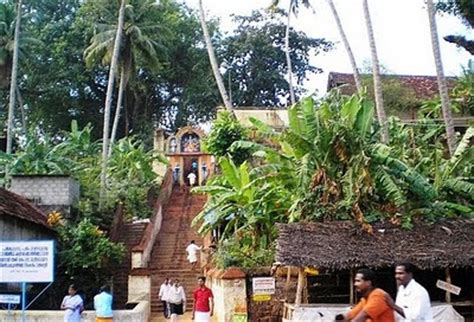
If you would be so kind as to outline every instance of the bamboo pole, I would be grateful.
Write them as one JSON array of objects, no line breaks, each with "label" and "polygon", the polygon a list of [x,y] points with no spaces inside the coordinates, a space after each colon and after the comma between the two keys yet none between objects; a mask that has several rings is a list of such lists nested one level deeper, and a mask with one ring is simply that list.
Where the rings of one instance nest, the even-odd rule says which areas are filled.
[{"label": "bamboo pole", "polygon": [[305,275],[304,272],[304,268],[300,267],[298,269],[298,280],[296,293],[295,306],[297,307],[301,305],[302,301],[303,287],[305,283],[304,284],[304,279]]},{"label": "bamboo pole", "polygon": [[285,287],[286,297],[288,298],[289,291],[290,287],[291,279],[291,266],[287,266],[287,275]]},{"label": "bamboo pole", "polygon": [[[450,284],[451,284],[451,276],[449,267],[445,269],[446,277],[446,282]],[[446,291],[445,297],[446,303],[450,304],[451,302],[451,293],[448,291]]]},{"label": "bamboo pole", "polygon": [[350,271],[350,282],[349,280],[350,286],[350,305],[353,305],[354,303],[354,269],[351,268]]}]

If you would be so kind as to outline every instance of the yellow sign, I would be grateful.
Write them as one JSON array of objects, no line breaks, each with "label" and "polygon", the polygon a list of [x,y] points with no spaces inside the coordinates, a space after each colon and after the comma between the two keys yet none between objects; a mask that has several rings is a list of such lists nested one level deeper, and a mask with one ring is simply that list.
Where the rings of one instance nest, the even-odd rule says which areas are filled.
[{"label": "yellow sign", "polygon": [[271,295],[269,294],[256,294],[252,295],[252,300],[256,302],[270,301],[271,299]]},{"label": "yellow sign", "polygon": [[305,270],[304,270],[307,275],[311,276],[315,276],[319,275],[319,270],[315,268],[311,267],[306,267]]}]

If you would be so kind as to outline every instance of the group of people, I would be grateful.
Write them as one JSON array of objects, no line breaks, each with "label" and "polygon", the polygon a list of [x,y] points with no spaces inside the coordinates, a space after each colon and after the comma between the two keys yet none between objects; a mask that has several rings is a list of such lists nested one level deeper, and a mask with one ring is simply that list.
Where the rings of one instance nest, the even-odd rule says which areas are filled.
[{"label": "group of people", "polygon": [[354,285],[357,291],[362,297],[359,303],[347,313],[336,315],[336,321],[370,322],[418,322],[433,321],[429,294],[426,289],[413,279],[414,266],[410,263],[399,263],[395,269],[395,278],[397,283],[398,289],[395,302],[387,292],[375,286],[375,273],[369,269],[360,269],[357,273],[354,280]]},{"label": "group of people", "polygon": [[[172,279],[166,278],[161,286],[160,285],[159,297],[163,305],[163,313],[165,318],[169,319],[173,322],[178,321],[180,315],[183,315],[186,309],[186,296],[183,288],[178,279]],[[197,322],[210,322],[213,314],[214,307],[213,294],[211,290],[205,286],[206,277],[198,277],[198,287],[194,290],[193,295],[194,302],[192,312],[192,319]]]},{"label": "group of people", "polygon": [[[61,310],[65,310],[64,322],[81,322],[81,314],[84,309],[84,301],[80,294],[78,294],[78,287],[74,284],[70,284],[68,291],[68,295],[65,296],[61,304]],[[100,292],[94,298],[94,308],[96,312],[96,317],[95,322],[113,322],[113,312],[112,308],[113,298],[110,292],[109,286],[105,285],[100,288]]]}]

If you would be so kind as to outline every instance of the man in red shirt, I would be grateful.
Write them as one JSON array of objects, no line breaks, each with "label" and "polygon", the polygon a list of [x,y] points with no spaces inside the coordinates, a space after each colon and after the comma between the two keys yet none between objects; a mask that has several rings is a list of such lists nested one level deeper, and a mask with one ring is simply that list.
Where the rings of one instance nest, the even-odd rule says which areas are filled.
[{"label": "man in red shirt", "polygon": [[198,283],[199,287],[193,292],[193,296],[194,300],[193,306],[192,319],[198,322],[210,322],[213,315],[214,304],[213,299],[213,294],[211,290],[205,286],[205,277],[198,277]]}]

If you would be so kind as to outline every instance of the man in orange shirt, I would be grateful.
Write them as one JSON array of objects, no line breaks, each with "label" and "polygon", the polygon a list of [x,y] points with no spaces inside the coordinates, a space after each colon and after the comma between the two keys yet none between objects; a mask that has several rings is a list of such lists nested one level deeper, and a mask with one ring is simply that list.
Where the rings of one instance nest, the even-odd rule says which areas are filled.
[{"label": "man in orange shirt", "polygon": [[395,321],[393,309],[386,304],[385,296],[386,292],[374,286],[375,274],[372,270],[366,269],[359,269],[355,277],[354,284],[357,291],[362,297],[360,301],[351,311],[344,315],[340,314],[336,316],[336,320],[359,322],[393,322]]}]

